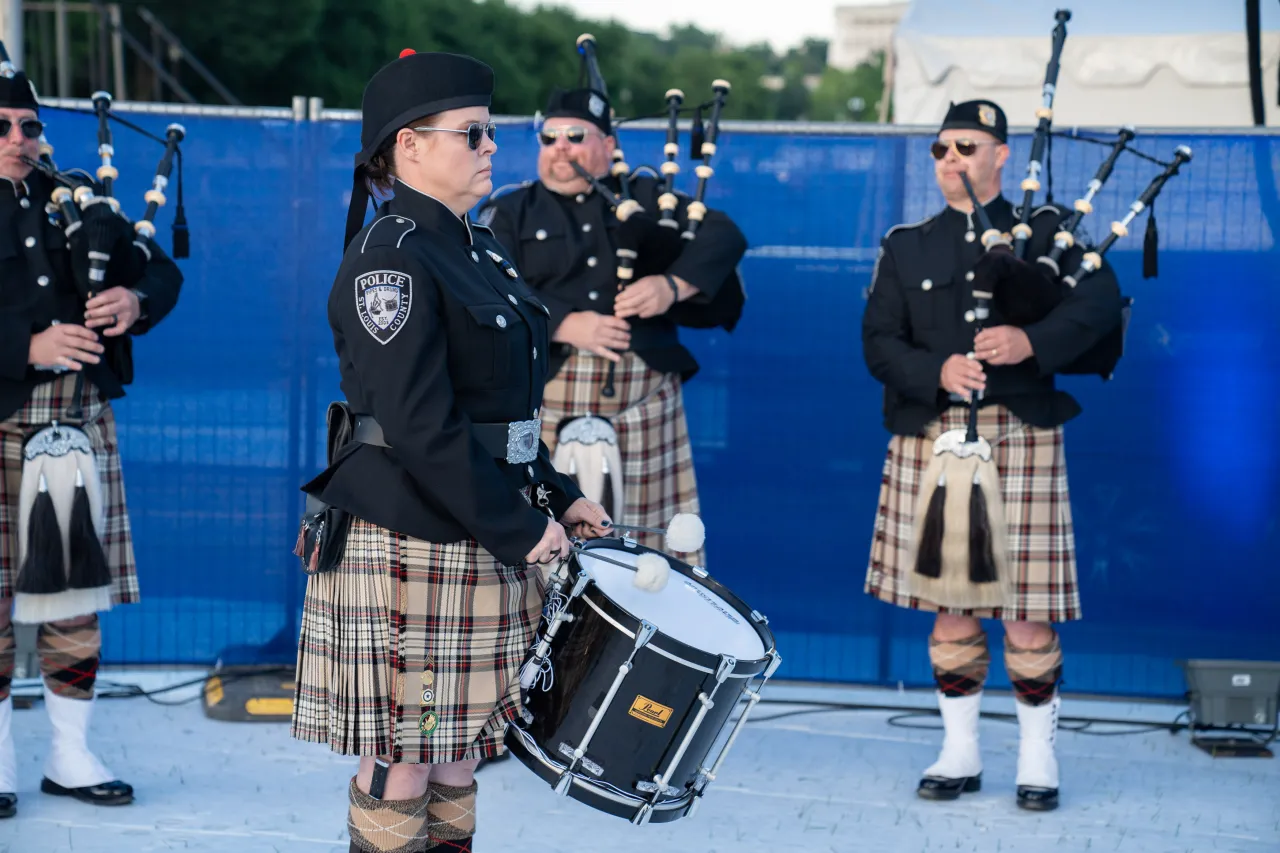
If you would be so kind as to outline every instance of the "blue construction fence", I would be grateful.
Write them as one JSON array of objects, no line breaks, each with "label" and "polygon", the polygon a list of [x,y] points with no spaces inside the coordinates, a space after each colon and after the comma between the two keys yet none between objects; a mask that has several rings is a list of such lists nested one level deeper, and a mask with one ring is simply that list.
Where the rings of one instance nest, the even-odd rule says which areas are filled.
[{"label": "blue construction fence", "polygon": [[[322,465],[324,409],[339,389],[324,307],[339,259],[359,126],[351,114],[300,115],[289,110],[184,110],[161,106],[127,117],[158,136],[172,120],[185,125],[183,190],[192,243],[181,302],[164,324],[136,342],[137,382],[116,406],[143,600],[105,616],[105,659],[110,664],[292,661],[304,581],[292,552],[301,502],[298,487]],[[1280,659],[1280,524],[1280,135],[1238,132],[1141,132],[1134,147],[1163,159],[1188,144],[1195,158],[1158,198],[1159,278],[1142,279],[1143,212],[1108,256],[1136,305],[1126,355],[1114,380],[1063,378],[1085,409],[1066,431],[1084,620],[1063,627],[1067,691],[1172,698],[1186,691],[1179,658]],[[777,678],[915,686],[931,683],[925,641],[931,617],[875,602],[862,592],[887,435],[881,424],[881,395],[861,359],[860,320],[880,237],[894,224],[917,221],[941,208],[925,129],[773,124],[725,127],[706,201],[736,218],[752,247],[742,266],[749,302],[737,331],[684,333],[704,368],[685,389],[712,574],[769,617],[785,661]],[[119,127],[116,131],[117,194],[137,217],[161,147]],[[1160,167],[1126,155],[1085,221],[1095,235],[1120,216]],[[45,116],[60,167],[97,167],[96,125],[91,116],[49,111]],[[1054,197],[1067,204],[1081,193],[1107,149],[1057,138],[1051,148]],[[500,123],[494,186],[534,177],[537,146],[531,118]],[[652,127],[624,129],[619,137],[631,165],[660,162],[664,131]],[[1029,155],[1029,134],[1013,137],[1005,193],[1014,198]],[[177,186],[159,217],[161,243],[168,248]],[[686,124],[681,185],[694,188]],[[1008,685],[998,663],[991,684]],[[1110,139],[1113,128],[1081,134]]]}]

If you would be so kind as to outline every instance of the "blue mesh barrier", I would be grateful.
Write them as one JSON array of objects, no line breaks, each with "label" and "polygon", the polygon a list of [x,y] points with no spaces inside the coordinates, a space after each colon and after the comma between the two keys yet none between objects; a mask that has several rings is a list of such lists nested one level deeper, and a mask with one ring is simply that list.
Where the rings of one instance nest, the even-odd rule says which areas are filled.
[{"label": "blue mesh barrier", "polygon": [[[129,117],[158,135],[173,119],[185,124],[185,205],[193,239],[182,300],[171,318],[137,343],[138,381],[116,406],[144,600],[105,617],[105,656],[111,663],[209,663],[216,659],[292,660],[304,580],[291,553],[302,500],[297,487],[321,467],[324,408],[339,390],[324,306],[338,261],[359,125],[347,119],[297,123],[284,113],[278,118],[144,114]],[[1280,451],[1271,430],[1280,419],[1280,263],[1279,138],[1263,134],[1148,134],[1134,145],[1165,160],[1179,143],[1191,145],[1196,157],[1157,202],[1161,276],[1141,279],[1144,212],[1109,256],[1136,307],[1128,350],[1115,379],[1062,378],[1086,410],[1066,431],[1085,620],[1064,626],[1067,689],[1117,695],[1178,696],[1185,688],[1175,660],[1188,657],[1280,659],[1274,612],[1280,589],[1273,556],[1280,550]],[[746,312],[738,331],[684,333],[704,368],[685,390],[713,575],[769,617],[785,660],[779,678],[915,685],[931,683],[925,641],[931,617],[873,602],[862,590],[887,435],[881,424],[880,390],[861,360],[860,320],[880,238],[894,223],[918,221],[941,207],[926,135],[828,134],[776,127],[723,133],[707,202],[732,213],[749,238]],[[1120,217],[1159,167],[1128,156],[1121,161],[1086,225],[1095,236]],[[138,216],[161,148],[117,129],[118,194]],[[1053,191],[1062,204],[1079,196],[1106,151],[1104,147],[1054,140]],[[62,168],[97,166],[94,119],[50,112],[50,132]],[[500,125],[495,187],[533,177],[537,150],[528,121]],[[662,131],[625,128],[619,137],[632,166],[661,160]],[[1005,174],[1005,194],[1019,200],[1030,138],[1017,134]],[[159,218],[161,241],[168,248],[174,185]],[[681,187],[693,191],[693,165],[682,151]],[[995,665],[991,684],[1008,686],[1002,665]]]}]

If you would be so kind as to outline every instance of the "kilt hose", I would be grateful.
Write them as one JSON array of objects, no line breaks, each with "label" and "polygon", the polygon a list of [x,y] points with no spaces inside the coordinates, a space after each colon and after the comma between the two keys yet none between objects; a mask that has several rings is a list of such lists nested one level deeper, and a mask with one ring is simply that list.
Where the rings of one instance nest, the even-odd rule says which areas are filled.
[{"label": "kilt hose", "polygon": [[88,380],[84,384],[81,400],[84,423],[70,423],[65,416],[75,387],[75,375],[71,372],[37,386],[26,404],[0,423],[0,598],[12,598],[19,569],[19,495],[23,465],[22,452],[25,441],[53,420],[79,427],[87,436],[93,449],[103,496],[104,527],[101,543],[113,581],[111,596],[114,605],[139,601],[139,587],[114,416],[108,401],[100,399],[98,390]]},{"label": "kilt hose", "polygon": [[[615,526],[634,525],[665,529],[677,513],[701,514],[681,382],[677,375],[654,372],[633,352],[624,352],[615,370],[615,397],[607,398],[600,394],[611,362],[593,353],[579,350],[569,357],[555,377],[546,384],[542,412],[542,437],[554,457],[558,428],[573,418],[593,414],[611,421],[617,434],[623,467],[624,511],[615,521]],[[691,565],[706,567],[705,546],[697,551],[685,553],[667,551],[663,536],[636,532],[632,537],[641,544],[664,552]]]},{"label": "kilt hose", "polygon": [[1046,430],[1023,423],[1003,406],[991,405],[979,409],[978,432],[991,443],[1001,482],[1008,536],[1009,562],[1014,578],[1012,602],[1004,608],[945,609],[907,593],[909,545],[923,473],[929,461],[934,439],[946,430],[967,428],[968,410],[963,406],[951,406],[919,436],[892,436],[884,466],[864,591],[876,598],[901,607],[1008,621],[1061,622],[1082,619],[1062,426]]},{"label": "kilt hose", "polygon": [[533,643],[542,610],[544,587],[538,570],[504,566],[472,539],[444,545],[425,542],[353,517],[342,559],[333,571],[308,577],[300,634],[291,735],[299,740],[329,744],[331,750],[342,755],[389,756],[396,763],[448,763],[501,755],[506,726],[520,711],[519,669]]}]

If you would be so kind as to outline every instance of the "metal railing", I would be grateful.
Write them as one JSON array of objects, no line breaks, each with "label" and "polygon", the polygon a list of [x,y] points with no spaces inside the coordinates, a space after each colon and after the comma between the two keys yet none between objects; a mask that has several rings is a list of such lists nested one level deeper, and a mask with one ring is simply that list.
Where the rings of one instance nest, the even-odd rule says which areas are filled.
[{"label": "metal railing", "polygon": [[243,105],[153,12],[143,6],[136,10],[147,31],[150,45],[131,33],[125,24],[121,4],[91,0],[76,3],[71,0],[23,0],[24,29],[31,33],[29,40],[34,46],[23,62],[28,75],[42,91],[49,91],[61,98],[69,97],[74,84],[72,61],[72,16],[81,16],[78,35],[87,34],[89,81],[91,90],[108,89],[116,99],[128,100],[129,90],[126,60],[131,54],[151,71],[151,92],[154,103],[164,102],[166,90],[185,104],[196,105],[198,100],[176,76],[184,64],[197,74],[226,103],[237,108]]}]

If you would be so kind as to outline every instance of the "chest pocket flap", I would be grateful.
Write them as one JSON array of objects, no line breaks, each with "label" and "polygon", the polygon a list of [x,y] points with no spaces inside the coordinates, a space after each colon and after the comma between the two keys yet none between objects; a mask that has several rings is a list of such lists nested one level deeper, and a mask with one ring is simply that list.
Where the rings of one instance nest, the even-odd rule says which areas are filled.
[{"label": "chest pocket flap", "polygon": [[467,378],[458,384],[487,389],[507,387],[510,382],[514,353],[524,347],[520,342],[528,336],[513,337],[513,325],[523,322],[512,305],[496,303],[467,304],[466,309],[475,324],[485,331],[475,331],[465,336],[465,343],[457,349],[459,375]]},{"label": "chest pocket flap", "polygon": [[551,312],[542,301],[531,295],[523,295],[524,302],[543,315],[549,317]]},{"label": "chest pocket flap", "polygon": [[945,325],[948,318],[958,310],[956,280],[963,281],[963,277],[943,264],[932,261],[910,265],[900,279],[910,314],[911,323],[918,329],[930,329]]},{"label": "chest pocket flap", "polygon": [[563,240],[566,234],[567,228],[560,216],[548,217],[541,221],[530,218],[525,221],[519,235],[521,242],[539,244]]},{"label": "chest pocket flap", "polygon": [[502,332],[510,328],[513,323],[518,322],[518,314],[509,306],[498,303],[476,305],[468,305],[467,310],[478,325],[498,332]]}]

